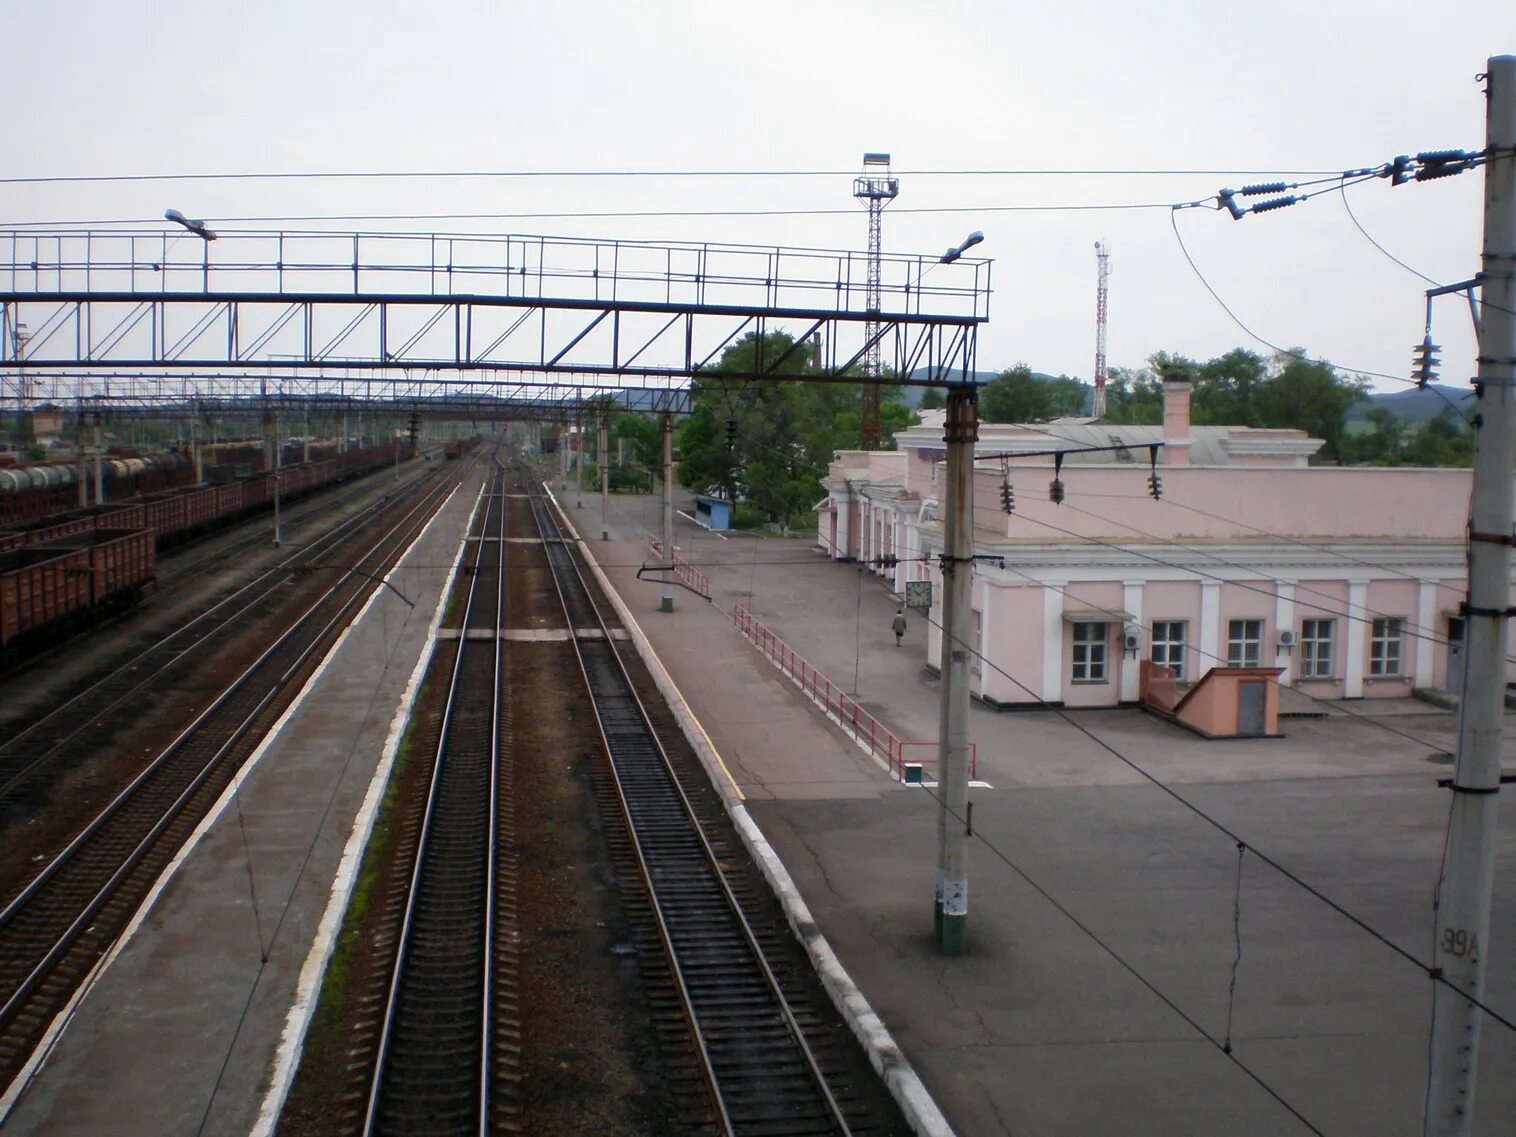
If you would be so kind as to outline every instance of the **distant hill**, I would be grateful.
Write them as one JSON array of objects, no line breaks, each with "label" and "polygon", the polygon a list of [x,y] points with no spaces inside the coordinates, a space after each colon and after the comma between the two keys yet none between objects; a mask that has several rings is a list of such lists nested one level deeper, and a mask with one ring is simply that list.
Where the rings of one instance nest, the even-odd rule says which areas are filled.
[{"label": "distant hill", "polygon": [[1472,388],[1433,384],[1423,391],[1417,389],[1371,394],[1366,402],[1355,404],[1348,416],[1348,422],[1365,421],[1369,410],[1375,407],[1384,407],[1405,423],[1422,423],[1434,418],[1451,404],[1462,413],[1466,413],[1471,406],[1473,394]]}]

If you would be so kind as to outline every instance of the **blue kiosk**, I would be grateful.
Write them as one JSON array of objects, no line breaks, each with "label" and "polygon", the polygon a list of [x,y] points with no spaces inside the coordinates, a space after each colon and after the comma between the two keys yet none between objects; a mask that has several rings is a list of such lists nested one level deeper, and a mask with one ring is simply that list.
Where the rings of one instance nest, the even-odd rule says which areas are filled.
[{"label": "blue kiosk", "polygon": [[729,531],[731,527],[731,502],[724,498],[696,494],[695,500],[696,510],[695,517],[698,524],[712,531]]}]

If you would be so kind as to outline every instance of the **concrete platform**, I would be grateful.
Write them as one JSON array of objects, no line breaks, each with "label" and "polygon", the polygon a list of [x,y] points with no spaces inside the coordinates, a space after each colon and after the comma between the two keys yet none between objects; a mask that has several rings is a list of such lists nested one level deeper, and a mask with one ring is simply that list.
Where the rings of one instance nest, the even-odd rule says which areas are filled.
[{"label": "concrete platform", "polygon": [[[721,537],[680,521],[678,551],[711,579],[713,603],[678,590],[674,613],[659,613],[659,584],[636,576],[660,522],[655,498],[616,495],[603,521],[598,495],[559,495],[700,720],[844,966],[885,1021],[959,1134],[1226,1134],[1241,1137],[1311,1132],[1242,1068],[1242,1063],[1321,1132],[1379,1137],[1420,1134],[1431,991],[1425,975],[1250,854],[1240,858],[1234,841],[1195,814],[1200,809],[1422,958],[1430,956],[1431,905],[1449,804],[1436,757],[1454,746],[1455,717],[1423,703],[1351,704],[1320,719],[1290,720],[1286,740],[1206,741],[1136,710],[971,714],[981,777],[993,787],[972,792],[976,837],[970,860],[970,955],[952,960],[938,955],[930,933],[938,806],[930,791],[899,786],[736,632],[725,613],[738,600],[904,738],[936,739],[938,683],[926,671],[924,623],[915,616],[899,649],[889,629],[897,603],[872,574],[814,552],[810,538]],[[1503,805],[1488,1001],[1509,1015],[1516,1010],[1516,816]],[[1493,1022],[1485,1027],[1475,1133],[1505,1134],[1516,1100],[1516,1037]],[[1193,811],[1110,753],[1114,749],[1186,797]],[[1225,1038],[1229,1021],[1235,1062],[1199,1033]],[[1516,765],[1516,745],[1507,731],[1508,765]]]},{"label": "concrete platform", "polygon": [[479,488],[478,477],[458,490],[388,578],[395,588],[380,588],[298,704],[270,737],[168,880],[77,1002],[70,1020],[2,1123],[6,1135],[98,1135],[104,1137],[246,1134],[252,1129],[270,1079],[282,1030],[349,836],[422,650]]}]

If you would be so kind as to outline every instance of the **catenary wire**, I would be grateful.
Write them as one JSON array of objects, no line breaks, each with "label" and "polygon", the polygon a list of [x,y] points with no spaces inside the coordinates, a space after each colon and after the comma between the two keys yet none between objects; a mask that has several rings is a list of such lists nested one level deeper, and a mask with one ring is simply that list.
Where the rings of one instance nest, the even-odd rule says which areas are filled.
[{"label": "catenary wire", "polygon": [[[1178,227],[1177,212],[1170,215],[1171,228],[1187,263],[1206,290],[1229,317],[1245,334],[1278,354],[1305,362],[1324,363],[1328,361],[1314,359],[1301,353],[1284,348],[1262,337],[1243,322],[1209,282],[1189,252]],[[1417,382],[1407,377],[1366,369],[1329,363],[1334,368],[1353,373],[1387,379],[1417,387]],[[1436,386],[1426,388],[1433,391],[1462,419],[1469,422],[1469,417]]]},{"label": "catenary wire", "polygon": [[[1305,1117],[1302,1112],[1238,1057],[1233,1049],[1219,1040],[1159,988],[1130,962],[996,844],[987,838],[981,828],[974,828],[971,835],[1039,896],[1216,1050],[1240,1069],[1243,1073],[1312,1133],[1324,1137],[1323,1131]],[[967,827],[967,819],[957,814],[942,796],[929,787],[922,786],[923,791],[950,816]]]},{"label": "catenary wire", "polygon": [[954,637],[935,619],[928,614],[925,620],[1029,696],[1036,703],[1053,714],[1150,784],[1230,840],[1243,846],[1262,862],[1417,968],[1434,981],[1445,985],[1515,1034],[1516,1023],[1487,1004],[1463,991],[1424,961],[1256,846],[1246,841],[1224,823],[1213,817],[1197,804],[1075,719],[1061,707],[1049,702],[972,645]]},{"label": "catenary wire", "polygon": [[[469,179],[604,179],[631,178],[756,178],[857,177],[860,170],[820,169],[762,170],[727,169],[649,170],[480,170],[436,170],[199,172],[74,175],[21,175],[0,178],[0,185],[218,181]],[[1333,175],[1335,171],[1321,170],[1161,169],[1074,168],[1058,169],[972,168],[944,169],[892,169],[892,177],[1000,177],[1025,176],[1084,177],[1208,176],[1238,175],[1252,177]]]},{"label": "catenary wire", "polygon": [[[1218,555],[1174,539],[1160,536],[1138,528],[1127,522],[1119,522],[1066,502],[1069,509],[1109,525],[1117,525],[1138,536],[1209,558],[1219,565],[1255,574],[1259,581],[1275,584],[1285,583],[1258,570],[1226,559]],[[1316,603],[1305,606],[1364,623],[1372,623],[1374,619],[1400,618],[1405,628],[1414,629],[1420,634],[1415,637],[1428,640],[1441,646],[1447,646],[1449,641],[1435,631],[1403,617],[1395,617],[1366,605],[1357,605],[1344,601],[1345,609],[1327,608]],[[1321,597],[1336,602],[1338,597],[1297,582],[1294,586],[1297,591]],[[1350,610],[1356,607],[1369,615],[1355,614]],[[1246,584],[1250,581],[1226,581],[1235,584]],[[1516,663],[1516,657],[1508,657],[1508,662]],[[1185,566],[1168,565],[1177,569]]]}]

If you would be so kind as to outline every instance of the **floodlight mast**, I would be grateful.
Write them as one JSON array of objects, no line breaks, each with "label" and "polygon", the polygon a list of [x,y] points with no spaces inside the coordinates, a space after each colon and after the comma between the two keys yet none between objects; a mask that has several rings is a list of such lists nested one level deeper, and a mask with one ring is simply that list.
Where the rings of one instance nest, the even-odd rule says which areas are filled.
[{"label": "floodlight mast", "polygon": [[866,287],[866,310],[870,318],[865,327],[866,341],[869,345],[864,356],[864,384],[861,395],[860,418],[860,447],[864,450],[878,450],[881,443],[880,381],[882,373],[881,351],[878,343],[881,277],[882,214],[884,207],[899,194],[899,181],[890,175],[890,157],[888,153],[870,152],[863,155],[863,172],[854,181],[854,195],[868,210],[868,253]]}]

